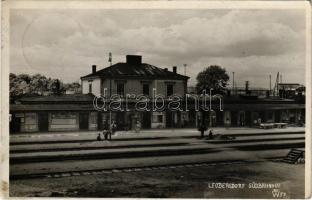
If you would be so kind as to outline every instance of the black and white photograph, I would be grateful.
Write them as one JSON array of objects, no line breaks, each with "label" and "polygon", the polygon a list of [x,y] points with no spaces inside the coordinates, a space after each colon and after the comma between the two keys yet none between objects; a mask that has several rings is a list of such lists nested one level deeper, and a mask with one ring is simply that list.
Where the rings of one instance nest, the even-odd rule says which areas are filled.
[{"label": "black and white photograph", "polygon": [[1,107],[8,110],[1,117],[7,121],[6,137],[7,141],[8,179],[2,187],[9,197],[38,197],[127,198],[236,198],[289,199],[308,198],[311,194],[307,184],[311,171],[309,156],[311,112],[310,46],[311,23],[310,6],[307,2],[261,3],[255,4],[244,2],[217,4],[206,2],[157,1],[147,2],[118,1],[69,3],[60,1],[53,3],[36,1],[29,4],[11,1],[4,5],[3,47],[6,54],[1,55],[8,73],[2,73],[7,83],[7,100],[3,100]]}]

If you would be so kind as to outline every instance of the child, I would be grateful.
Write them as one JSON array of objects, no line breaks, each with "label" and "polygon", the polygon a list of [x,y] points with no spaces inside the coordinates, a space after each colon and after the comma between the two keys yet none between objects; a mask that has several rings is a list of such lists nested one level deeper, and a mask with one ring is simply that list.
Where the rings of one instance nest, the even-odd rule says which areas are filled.
[{"label": "child", "polygon": [[101,141],[102,140],[101,137],[100,132],[97,137],[97,141]]}]

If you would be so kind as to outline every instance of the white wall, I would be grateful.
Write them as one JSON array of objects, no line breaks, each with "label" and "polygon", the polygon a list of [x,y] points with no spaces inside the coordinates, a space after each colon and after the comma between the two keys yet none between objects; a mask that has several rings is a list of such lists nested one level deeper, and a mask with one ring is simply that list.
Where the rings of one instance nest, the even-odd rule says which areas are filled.
[{"label": "white wall", "polygon": [[184,81],[182,80],[156,80],[154,81],[153,82],[152,87],[156,89],[156,93],[159,94],[166,96],[167,92],[167,86],[166,82],[174,82],[173,87],[173,93],[176,95],[183,97],[185,94],[184,85]]},{"label": "white wall", "polygon": [[[184,92],[184,81],[182,80],[153,80],[150,84],[150,95],[154,94],[153,93],[153,88],[157,89],[156,90],[156,93],[162,95],[166,96],[166,82],[174,82],[173,88],[174,92],[174,94],[178,95],[182,97],[185,95]],[[104,91],[101,91],[101,80],[100,78],[96,78],[94,79],[86,80],[82,80],[81,84],[82,86],[82,93],[84,94],[88,94],[89,92],[89,84],[92,83],[92,93],[95,95],[99,96]],[[131,94],[138,95],[143,93],[143,85],[141,81],[143,81],[141,79],[133,80],[130,79],[125,82],[125,94]],[[116,90],[117,84],[115,80],[113,78],[111,81],[108,79],[103,79],[102,84],[102,89],[107,88],[106,95],[110,96],[109,92],[110,88],[112,89],[112,94],[116,94]],[[110,87],[110,83],[113,85]]]},{"label": "white wall", "polygon": [[89,92],[89,84],[92,83],[92,93],[97,96],[100,96],[101,92],[101,79],[99,78],[95,78],[97,79],[87,80],[82,80],[82,93],[84,94],[88,94]]},{"label": "white wall", "polygon": [[[79,130],[79,113],[75,112],[69,112],[65,111],[67,112],[57,112],[49,113],[49,131],[70,131]],[[68,116],[68,118],[63,118],[65,117],[58,118],[59,115],[62,115],[67,114]],[[53,114],[54,116],[54,117],[52,116]]]}]

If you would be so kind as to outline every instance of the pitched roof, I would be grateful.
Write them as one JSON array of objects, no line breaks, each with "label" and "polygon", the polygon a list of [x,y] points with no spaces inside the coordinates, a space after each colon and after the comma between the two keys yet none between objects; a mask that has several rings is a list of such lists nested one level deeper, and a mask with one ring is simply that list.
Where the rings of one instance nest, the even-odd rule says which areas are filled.
[{"label": "pitched roof", "polygon": [[24,111],[66,111],[96,111],[93,105],[91,104],[85,104],[81,105],[77,104],[10,104],[10,112],[14,112],[19,111],[19,112]]},{"label": "pitched roof", "polygon": [[133,65],[134,64],[124,63],[117,63],[111,66],[100,70],[94,73],[89,74],[80,78],[85,79],[83,78],[99,77],[120,78],[134,78],[155,79],[176,79],[181,80],[190,79],[188,78],[190,77],[179,74],[148,64],[144,63]]},{"label": "pitched roof", "polygon": [[[43,104],[10,104],[10,112],[35,111],[96,111],[96,110],[93,105],[94,104],[45,104],[41,103]],[[301,104],[295,103],[293,104],[286,102],[285,103],[277,104],[266,103],[254,104],[228,104],[226,103],[221,106],[225,110],[238,111],[245,110],[260,111],[267,110],[290,109],[303,109],[305,108],[305,104]],[[220,108],[220,104],[212,104],[211,107],[215,110],[221,109]],[[194,108],[190,103],[190,109]]]},{"label": "pitched roof", "polygon": [[64,95],[59,95],[41,96],[23,97],[22,98],[17,101],[20,101],[22,103],[45,103],[88,103],[93,101],[94,99],[94,95],[92,94],[62,94]]}]

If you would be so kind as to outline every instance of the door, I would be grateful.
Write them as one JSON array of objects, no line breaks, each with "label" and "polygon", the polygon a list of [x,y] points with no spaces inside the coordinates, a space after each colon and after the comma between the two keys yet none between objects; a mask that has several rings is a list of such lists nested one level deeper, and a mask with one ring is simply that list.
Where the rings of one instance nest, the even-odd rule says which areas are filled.
[{"label": "door", "polygon": [[88,130],[89,120],[89,114],[87,113],[79,113],[79,126],[80,130]]},{"label": "door", "polygon": [[246,111],[245,116],[246,124],[247,126],[251,126],[252,124],[251,116],[251,112],[250,111]]},{"label": "door", "polygon": [[275,113],[275,122],[281,122],[281,114],[280,110],[277,110]]},{"label": "door", "polygon": [[38,115],[39,119],[38,117],[38,123],[39,131],[48,131],[48,113],[39,113]]},{"label": "door", "polygon": [[100,112],[98,112],[97,122],[98,124],[98,130],[103,130],[104,128],[103,120],[102,117],[102,113]]},{"label": "door", "polygon": [[168,128],[172,128],[174,124],[173,112],[167,111],[166,114],[166,127]]},{"label": "door", "polygon": [[16,117],[14,113],[12,116],[12,119],[10,123],[10,132],[12,133],[16,133],[20,132],[21,123],[21,119],[20,117]]},{"label": "door", "polygon": [[117,130],[124,130],[126,128],[125,119],[125,112],[117,112],[116,114],[116,118]]},{"label": "door", "polygon": [[259,116],[259,117],[261,120],[261,122],[266,122],[265,113],[265,111],[260,111]]},{"label": "door", "polygon": [[223,124],[223,117],[224,119],[223,114],[223,112],[219,111],[216,111],[216,122],[217,126],[221,126],[225,124]]},{"label": "door", "polygon": [[146,129],[151,128],[151,113],[149,112],[143,112],[143,117],[142,128]]},{"label": "door", "polygon": [[238,124],[237,125],[238,119],[237,117],[238,113],[237,111],[231,111],[231,126],[237,126]]},{"label": "door", "polygon": [[241,111],[240,113],[239,111],[239,126],[245,126],[245,112]]}]

